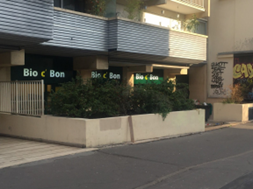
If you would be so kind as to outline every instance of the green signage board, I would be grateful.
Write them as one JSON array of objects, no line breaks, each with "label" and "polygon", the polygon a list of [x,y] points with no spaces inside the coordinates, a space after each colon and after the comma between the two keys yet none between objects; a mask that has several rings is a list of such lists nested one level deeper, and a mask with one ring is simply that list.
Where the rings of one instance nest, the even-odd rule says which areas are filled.
[{"label": "green signage board", "polygon": [[153,83],[160,84],[164,79],[164,75],[163,77],[164,73],[163,70],[157,69],[156,69],[152,71],[154,72],[152,73],[135,73],[134,76],[134,84],[144,84]]}]

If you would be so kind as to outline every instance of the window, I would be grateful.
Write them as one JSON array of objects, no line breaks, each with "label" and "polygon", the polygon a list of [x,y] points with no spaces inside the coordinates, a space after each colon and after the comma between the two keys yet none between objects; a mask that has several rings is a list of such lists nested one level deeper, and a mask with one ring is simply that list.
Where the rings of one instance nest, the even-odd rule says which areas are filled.
[{"label": "window", "polygon": [[54,6],[57,7],[61,7],[61,0],[54,0]]},{"label": "window", "polygon": [[144,15],[144,22],[151,24],[157,25],[160,26],[169,27],[174,29],[181,30],[181,21],[180,21],[173,19],[160,16],[148,13],[145,12]]},{"label": "window", "polygon": [[200,34],[207,35],[207,21],[205,20],[199,19],[199,21],[198,19],[199,23],[198,27],[196,31],[196,33]]},{"label": "window", "polygon": [[84,0],[54,0],[54,6],[57,7],[58,7],[71,10],[82,12],[85,12],[85,5],[86,1]]}]

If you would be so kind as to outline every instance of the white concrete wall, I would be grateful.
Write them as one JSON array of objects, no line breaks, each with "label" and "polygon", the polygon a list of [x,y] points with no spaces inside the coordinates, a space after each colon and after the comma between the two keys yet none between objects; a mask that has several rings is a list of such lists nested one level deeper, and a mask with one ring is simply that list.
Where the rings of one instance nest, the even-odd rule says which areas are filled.
[{"label": "white concrete wall", "polygon": [[193,133],[204,132],[205,128],[205,111],[203,110],[194,110],[190,111],[187,111],[171,112],[164,121],[163,121],[161,116],[152,114],[148,115],[143,115],[133,116],[134,134],[135,140],[139,141],[140,140],[144,140],[154,138],[166,137],[171,136],[178,136]]},{"label": "white concrete wall", "polygon": [[231,121],[240,122],[245,122],[249,121],[249,108],[253,108],[253,104],[228,104],[218,103],[214,103],[213,112],[213,120],[216,121],[226,121],[233,122]]},{"label": "white concrete wall", "polygon": [[87,127],[86,144],[87,147],[93,147],[109,145],[116,144],[120,144],[128,142],[130,142],[130,134],[128,118],[129,117],[126,116],[122,117],[117,117],[100,119],[92,120],[88,120],[86,123]]},{"label": "white concrete wall", "polygon": [[85,121],[82,119],[65,118],[49,116],[44,116],[40,118],[34,117],[22,116],[6,114],[0,114],[0,134],[2,134],[19,137],[44,141],[61,143],[64,144],[74,145],[81,146],[85,146],[86,138],[86,130]]},{"label": "white concrete wall", "polygon": [[[65,118],[49,116],[44,116],[41,118],[37,118],[25,116],[12,115],[4,114],[0,114],[0,134],[1,134],[39,140],[79,146],[94,147],[131,142],[129,122],[129,116],[98,119],[83,119]],[[203,132],[205,128],[205,114],[204,110],[193,110],[191,111],[187,111],[171,112],[164,121],[160,115],[151,114],[143,115],[138,115],[132,116],[135,141],[165,137],[170,137],[194,133]]]}]

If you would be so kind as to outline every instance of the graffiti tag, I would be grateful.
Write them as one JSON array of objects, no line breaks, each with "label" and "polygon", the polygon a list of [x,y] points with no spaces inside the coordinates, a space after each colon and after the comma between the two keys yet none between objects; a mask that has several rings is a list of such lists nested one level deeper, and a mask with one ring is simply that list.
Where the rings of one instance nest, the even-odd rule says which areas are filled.
[{"label": "graffiti tag", "polygon": [[212,72],[211,88],[214,89],[214,95],[226,95],[227,92],[226,89],[223,88],[224,83],[222,82],[224,81],[223,74],[226,67],[226,64],[228,64],[228,62],[213,62],[211,66]]},{"label": "graffiti tag", "polygon": [[235,64],[234,68],[233,69],[233,77],[234,79],[243,78],[241,79],[246,78],[253,78],[253,71],[252,64],[248,63],[250,64],[246,64],[242,63],[243,64]]}]

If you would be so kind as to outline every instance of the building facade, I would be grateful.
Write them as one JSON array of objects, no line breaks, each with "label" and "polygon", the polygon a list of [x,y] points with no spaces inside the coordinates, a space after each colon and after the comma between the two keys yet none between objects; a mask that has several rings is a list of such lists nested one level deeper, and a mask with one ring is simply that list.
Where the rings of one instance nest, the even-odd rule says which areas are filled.
[{"label": "building facade", "polygon": [[249,78],[253,78],[252,74],[253,54],[253,26],[249,23],[250,17],[250,9],[253,5],[253,1],[249,0],[239,1],[241,0],[231,0],[227,1],[223,0],[211,0],[211,15],[208,21],[208,34],[209,38],[208,43],[208,58],[207,65],[199,69],[198,76],[200,80],[195,80],[199,86],[200,92],[193,97],[212,103],[223,101],[230,93],[229,87],[238,82],[244,82]]},{"label": "building facade", "polygon": [[[151,80],[159,81],[166,78],[182,80],[190,85],[190,92],[192,99],[202,95],[200,82],[196,75],[206,69],[207,57],[207,19],[210,15],[210,0],[146,0],[141,5],[143,11],[137,16],[132,16],[128,8],[127,1],[120,1],[112,0],[107,2],[103,14],[89,8],[89,0],[78,1],[58,0],[2,0],[0,4],[0,81],[31,80],[44,80],[46,92],[50,93],[51,89],[56,90],[60,83],[68,81],[79,74],[84,79],[100,77],[125,81],[130,85],[143,84]],[[184,22],[191,19],[194,14],[199,21],[199,28],[194,32],[185,31]],[[227,49],[220,52],[232,52]],[[209,51],[210,55],[217,53]],[[214,34],[216,30],[209,31]],[[213,93],[210,88],[209,94]],[[211,61],[219,61],[215,59]]]}]

